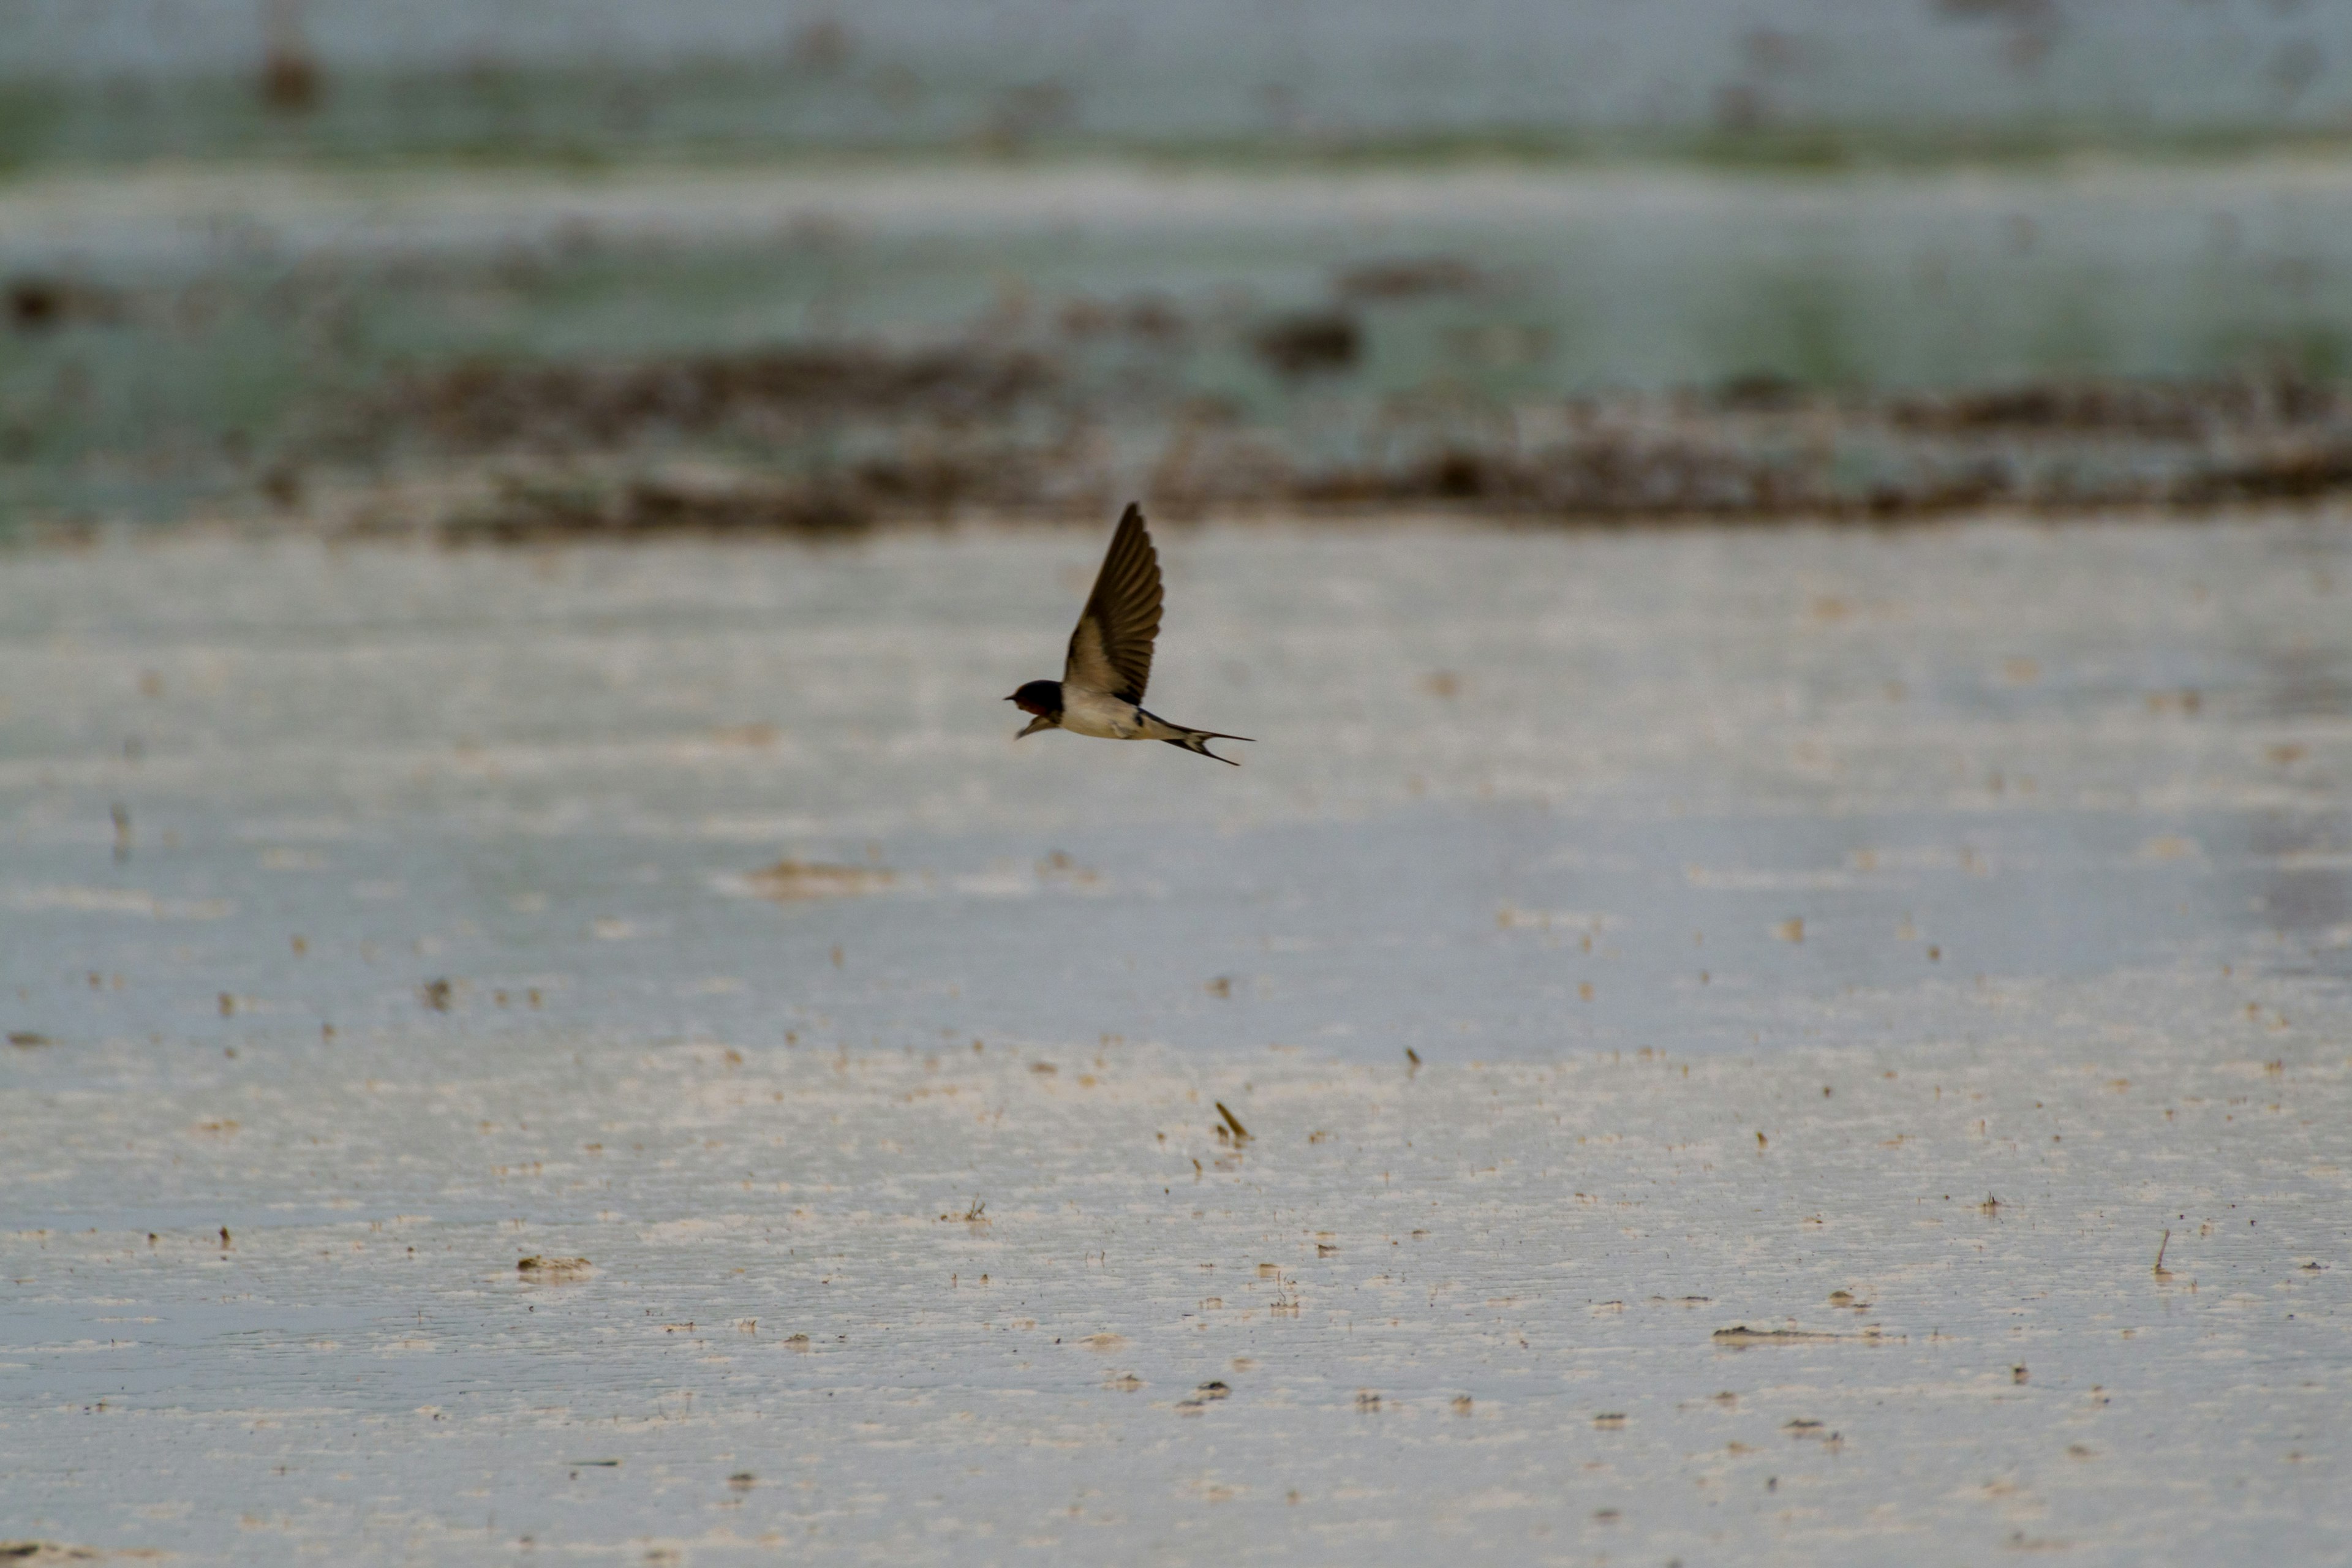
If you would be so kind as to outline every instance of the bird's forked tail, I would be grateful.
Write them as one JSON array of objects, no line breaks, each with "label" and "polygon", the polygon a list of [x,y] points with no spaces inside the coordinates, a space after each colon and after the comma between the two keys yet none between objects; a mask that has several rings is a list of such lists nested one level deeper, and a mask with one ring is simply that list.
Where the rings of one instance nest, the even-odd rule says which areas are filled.
[{"label": "bird's forked tail", "polygon": [[1177,736],[1162,737],[1165,743],[1232,765],[1241,765],[1237,760],[1221,756],[1207,748],[1206,742],[1214,739],[1228,739],[1255,744],[1252,738],[1211,731],[1197,731],[1169,726],[1181,731]]},{"label": "bird's forked tail", "polygon": [[1205,742],[1216,739],[1227,739],[1254,743],[1251,738],[1214,731],[1199,731],[1175,724],[1139,708],[1135,711],[1141,721],[1141,738],[1158,740],[1194,753],[1233,765],[1240,765],[1236,760],[1221,756],[1208,750]]}]

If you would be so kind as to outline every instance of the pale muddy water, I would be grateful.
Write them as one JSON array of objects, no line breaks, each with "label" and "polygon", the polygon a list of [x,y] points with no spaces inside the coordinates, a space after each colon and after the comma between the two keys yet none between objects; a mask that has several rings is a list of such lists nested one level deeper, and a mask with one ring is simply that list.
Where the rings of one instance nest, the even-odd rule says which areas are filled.
[{"label": "pale muddy water", "polygon": [[184,536],[0,556],[0,1536],[195,1561],[751,1561],[1993,1562],[2029,1549],[2093,1563],[2336,1560],[2352,1544],[2346,1279],[2352,1099],[2352,531],[2320,511],[2223,524],[1559,534],[1424,525],[1160,528],[1169,595],[1151,706],[1181,721],[1258,736],[1240,767],[1017,729],[1003,693],[1054,668],[1102,543],[1092,531],[957,531],[843,544],[474,552]]}]

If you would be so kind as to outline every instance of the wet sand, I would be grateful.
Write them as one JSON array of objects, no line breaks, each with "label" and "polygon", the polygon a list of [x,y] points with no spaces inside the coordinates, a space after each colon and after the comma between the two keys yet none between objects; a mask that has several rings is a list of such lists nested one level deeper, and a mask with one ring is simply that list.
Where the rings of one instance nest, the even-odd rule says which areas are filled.
[{"label": "wet sand", "polygon": [[2324,1561],[2346,1550],[2347,994],[2352,961],[2352,531],[2321,512],[2223,523],[1557,535],[1421,523],[1162,529],[1170,592],[1154,708],[1260,738],[1240,770],[1055,735],[1013,744],[1004,690],[1051,668],[1101,542],[1096,531],[968,530],[837,543],[498,551],[186,537],[9,552],[0,572],[0,1002],[1,1252],[0,1516],[14,1537],[224,1563],[304,1557],[1043,1560],[1885,1562],[2063,1549],[2076,1562]]}]

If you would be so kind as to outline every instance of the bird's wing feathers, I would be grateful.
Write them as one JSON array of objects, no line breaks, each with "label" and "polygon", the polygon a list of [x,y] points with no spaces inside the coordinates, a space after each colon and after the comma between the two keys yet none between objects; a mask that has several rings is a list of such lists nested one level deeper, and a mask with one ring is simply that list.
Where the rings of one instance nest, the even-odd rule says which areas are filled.
[{"label": "bird's wing feathers", "polygon": [[1140,703],[1148,683],[1162,604],[1161,579],[1155,552],[1139,506],[1129,505],[1121,518],[1097,581],[1070,640],[1064,683],[1106,692],[1130,703]]}]

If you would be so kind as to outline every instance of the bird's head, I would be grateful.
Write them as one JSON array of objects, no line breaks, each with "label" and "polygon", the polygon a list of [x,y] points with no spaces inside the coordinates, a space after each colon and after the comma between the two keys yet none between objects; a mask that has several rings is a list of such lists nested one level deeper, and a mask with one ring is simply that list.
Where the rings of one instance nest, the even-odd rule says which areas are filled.
[{"label": "bird's head", "polygon": [[1061,682],[1048,680],[1034,680],[1024,684],[1004,700],[1013,701],[1025,712],[1043,717],[1057,717],[1064,708]]},{"label": "bird's head", "polygon": [[1034,680],[1026,683],[1005,699],[1034,716],[1031,721],[1015,738],[1020,738],[1057,726],[1064,706],[1060,682],[1048,680]]}]

